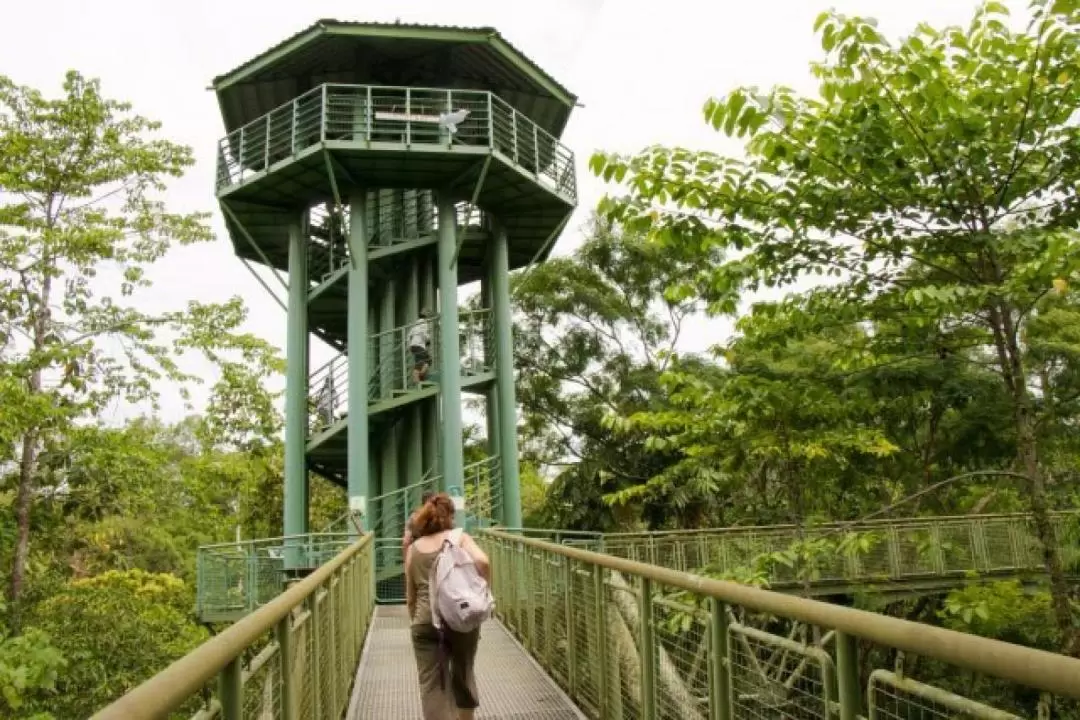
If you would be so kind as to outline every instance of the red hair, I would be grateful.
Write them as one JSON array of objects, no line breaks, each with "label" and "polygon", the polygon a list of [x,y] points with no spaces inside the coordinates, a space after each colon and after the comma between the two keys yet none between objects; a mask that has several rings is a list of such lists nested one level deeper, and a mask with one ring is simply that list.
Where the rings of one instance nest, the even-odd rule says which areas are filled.
[{"label": "red hair", "polygon": [[438,493],[424,503],[417,514],[414,523],[416,537],[422,537],[435,534],[443,531],[453,529],[455,509],[453,503],[448,494],[444,493]]}]

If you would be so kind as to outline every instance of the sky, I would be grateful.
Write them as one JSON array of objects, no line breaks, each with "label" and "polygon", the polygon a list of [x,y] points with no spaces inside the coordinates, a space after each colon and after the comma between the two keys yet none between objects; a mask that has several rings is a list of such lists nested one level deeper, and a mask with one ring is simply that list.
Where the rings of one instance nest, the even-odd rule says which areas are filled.
[{"label": "sky", "polygon": [[[738,146],[724,141],[702,121],[703,102],[738,86],[783,84],[805,92],[814,91],[808,64],[822,56],[811,26],[817,14],[830,6],[845,14],[875,17],[885,35],[902,36],[924,21],[936,26],[968,22],[975,0],[667,0],[661,4],[642,0],[548,0],[538,3],[503,0],[399,0],[381,4],[327,0],[184,0],[43,0],[21,3],[7,0],[0,29],[0,73],[50,94],[57,92],[68,68],[101,79],[106,96],[131,102],[138,113],[162,121],[165,136],[194,148],[198,163],[183,179],[173,182],[165,199],[174,211],[211,211],[216,242],[173,252],[154,272],[154,293],[143,299],[149,311],[180,307],[190,299],[213,303],[240,294],[251,308],[247,329],[283,348],[286,314],[233,255],[213,193],[215,146],[225,132],[209,81],[323,17],[350,21],[427,23],[495,27],[513,44],[579,96],[584,107],[574,111],[562,141],[576,153],[580,206],[553,252],[567,254],[580,242],[580,226],[607,188],[587,171],[588,158],[596,150],[632,152],[655,143],[738,153]],[[699,351],[723,340],[732,327],[728,321],[701,321],[685,330],[685,351]],[[166,391],[161,409],[167,419],[179,419],[185,412],[178,394]],[[313,368],[330,356],[328,348],[313,348]],[[190,368],[207,374],[207,367],[197,364]]]}]

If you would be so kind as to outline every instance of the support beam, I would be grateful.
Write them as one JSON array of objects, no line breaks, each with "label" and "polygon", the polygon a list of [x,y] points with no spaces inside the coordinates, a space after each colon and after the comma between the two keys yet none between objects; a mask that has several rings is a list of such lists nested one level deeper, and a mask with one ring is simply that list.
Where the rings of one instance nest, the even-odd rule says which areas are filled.
[{"label": "support beam", "polygon": [[[379,305],[379,351],[381,393],[380,398],[392,397],[394,389],[404,388],[402,362],[403,358],[401,333],[396,331],[396,282],[391,278],[386,278],[383,283]],[[398,460],[398,432],[394,422],[386,422],[378,448],[380,463],[380,485],[376,494],[381,495],[392,492],[400,487]],[[390,518],[374,518],[384,529],[396,531]],[[386,508],[378,508],[381,513]]]},{"label": "support beam", "polygon": [[456,211],[453,201],[446,192],[438,195],[438,279],[440,308],[439,313],[439,359],[442,408],[442,470],[446,490],[459,506],[464,500],[463,459],[461,413],[461,389],[458,302],[458,276],[456,266],[453,262],[456,245]]},{"label": "support beam", "polygon": [[[289,225],[289,283],[286,350],[287,358],[285,411],[285,438],[283,518],[284,536],[305,534],[308,529],[306,446],[308,423],[308,359],[309,347],[307,293],[307,245],[299,216]],[[303,560],[300,550],[291,548],[286,554],[285,562],[287,570],[302,567]]]},{"label": "support beam", "polygon": [[349,388],[347,438],[348,455],[347,468],[347,489],[350,511],[362,513],[362,526],[366,531],[371,529],[371,518],[367,503],[370,496],[369,440],[367,404],[369,375],[368,360],[369,312],[368,308],[367,213],[366,194],[360,190],[353,190],[350,195],[350,229],[349,238],[350,254],[353,261],[349,268],[347,333],[349,350],[348,359],[348,384]]},{"label": "support beam", "polygon": [[[411,485],[420,481],[424,471],[423,462],[423,417],[421,403],[413,403],[406,416],[402,431],[401,448],[404,465],[403,485]],[[419,267],[420,257],[414,254],[407,258],[407,273],[401,295],[400,312],[401,325],[409,326],[417,320],[420,309],[419,292]],[[415,193],[410,197],[413,206],[412,217],[412,231],[415,232]],[[407,372],[411,373],[413,361],[411,355],[407,355]],[[406,222],[408,223],[410,215],[406,213]],[[407,194],[406,205],[411,201]]]},{"label": "support beam", "polygon": [[492,247],[491,261],[489,265],[491,285],[495,344],[495,360],[498,409],[500,463],[502,478],[502,495],[503,523],[508,527],[521,527],[521,500],[518,461],[516,404],[514,380],[512,322],[512,315],[510,303],[508,256],[508,235],[502,224],[495,226]]},{"label": "support beam", "polygon": [[[422,417],[423,471],[441,473],[439,453],[439,401],[437,397],[422,403]],[[433,315],[437,310],[436,293],[437,257],[426,253],[419,256],[420,307]],[[431,194],[425,191],[420,199],[427,203],[424,217],[430,217]],[[432,340],[436,360],[439,356],[438,349],[439,339],[433,336]],[[434,374],[438,368],[432,367],[430,371]]]}]

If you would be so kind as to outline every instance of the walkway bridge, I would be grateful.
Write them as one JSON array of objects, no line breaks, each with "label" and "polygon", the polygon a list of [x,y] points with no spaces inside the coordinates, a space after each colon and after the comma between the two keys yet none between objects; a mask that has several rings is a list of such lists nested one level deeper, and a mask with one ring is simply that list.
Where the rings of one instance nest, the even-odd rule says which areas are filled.
[{"label": "walkway bridge", "polygon": [[[552,531],[515,532],[481,527],[475,533],[491,556],[498,617],[485,626],[478,665],[482,705],[477,718],[552,719],[572,718],[664,720],[750,718],[928,719],[933,718],[1076,718],[1080,712],[1080,660],[706,576],[783,556],[795,542],[835,542],[843,558],[832,563],[791,563],[810,572],[773,578],[774,588],[833,594],[863,586],[926,591],[969,582],[972,576],[1031,579],[1038,574],[1038,555],[1027,517],[989,516],[899,520],[818,528],[735,528],[711,531],[605,535]],[[95,716],[104,720],[177,717],[259,720],[419,718],[418,693],[405,616],[388,578],[400,571],[400,539],[332,532],[300,537],[249,545],[228,562],[243,569],[232,588],[235,624]],[[289,542],[313,559],[327,558],[319,568],[281,593],[277,560]],[[1069,562],[1075,563],[1078,513],[1059,513],[1054,520]],[[205,549],[200,559],[200,579],[216,576],[212,569],[224,555],[220,547]],[[203,614],[226,610],[202,598]],[[937,687],[919,680],[938,677]]]}]

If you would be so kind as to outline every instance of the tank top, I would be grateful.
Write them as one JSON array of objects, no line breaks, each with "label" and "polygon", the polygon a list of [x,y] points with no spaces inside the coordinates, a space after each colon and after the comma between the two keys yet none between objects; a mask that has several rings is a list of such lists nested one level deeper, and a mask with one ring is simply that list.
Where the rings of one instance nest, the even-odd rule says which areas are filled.
[{"label": "tank top", "polygon": [[431,552],[421,552],[414,545],[412,547],[413,557],[409,577],[416,590],[416,602],[415,611],[411,621],[411,625],[428,625],[433,623],[430,600],[430,573],[436,559],[441,551],[442,546]]}]

